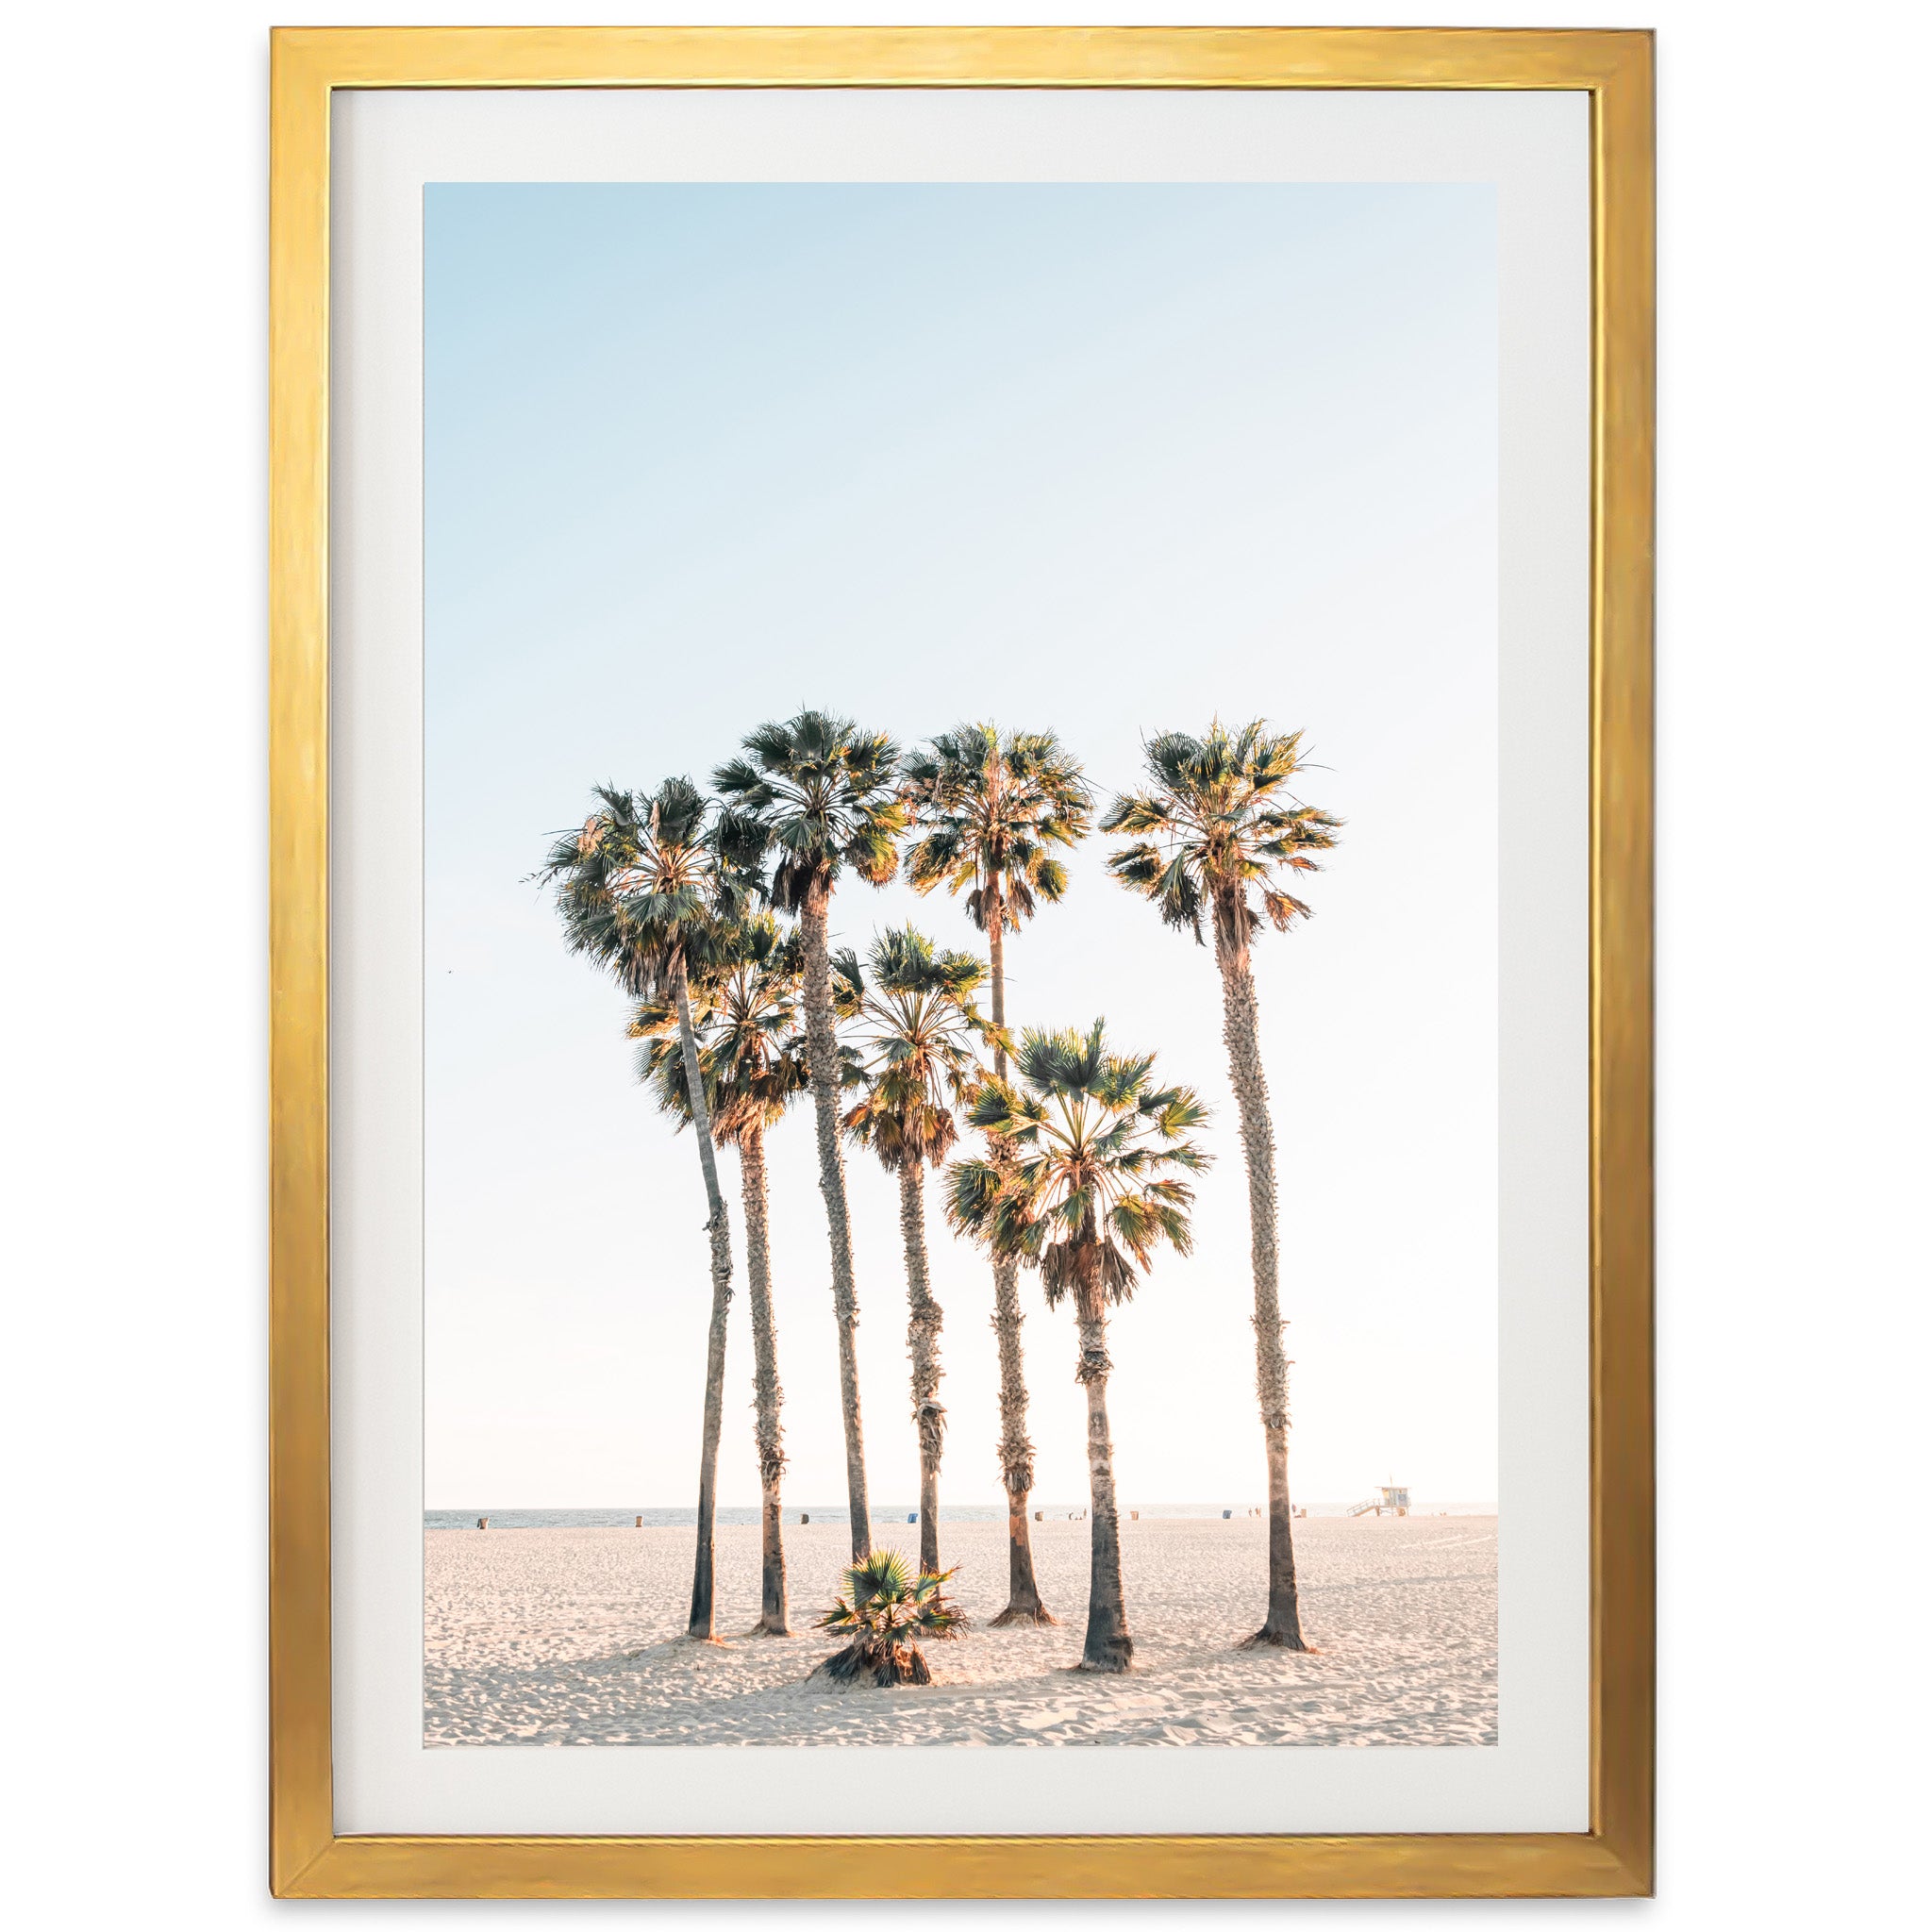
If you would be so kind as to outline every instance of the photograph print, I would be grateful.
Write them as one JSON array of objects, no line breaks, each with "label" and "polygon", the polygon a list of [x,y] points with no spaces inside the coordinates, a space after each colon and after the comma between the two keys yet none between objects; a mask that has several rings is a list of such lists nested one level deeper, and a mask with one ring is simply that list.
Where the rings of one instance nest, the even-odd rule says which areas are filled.
[{"label": "photograph print", "polygon": [[1495,189],[1467,184],[447,184],[425,190],[425,834],[424,1715],[425,1745],[1494,1746],[1498,1741],[1497,264]]}]

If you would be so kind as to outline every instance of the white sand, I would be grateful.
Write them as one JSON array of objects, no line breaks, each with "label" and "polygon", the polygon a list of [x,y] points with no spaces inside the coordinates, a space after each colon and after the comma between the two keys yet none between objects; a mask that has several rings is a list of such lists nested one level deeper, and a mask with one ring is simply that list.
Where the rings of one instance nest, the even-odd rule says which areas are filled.
[{"label": "white sand", "polygon": [[[432,1744],[514,1743],[1484,1744],[1496,1742],[1496,1522],[1494,1517],[1307,1519],[1295,1524],[1304,1626],[1319,1656],[1234,1647],[1261,1620],[1266,1529],[1259,1519],[1129,1521],[1124,1526],[1124,1572],[1136,1669],[1124,1677],[1076,1674],[1086,1604],[1088,1525],[1060,1520],[1032,1525],[1041,1594],[1063,1622],[1056,1628],[985,1628],[1005,1602],[1005,1524],[942,1524],[942,1559],[959,1565],[953,1591],[974,1623],[967,1636],[925,1646],[933,1686],[854,1690],[803,1682],[815,1663],[840,1646],[809,1624],[830,1600],[849,1551],[843,1524],[785,1527],[793,1638],[750,1638],[758,1602],[758,1540],[755,1525],[719,1530],[719,1645],[685,1641],[692,1541],[689,1528],[425,1531],[425,1741]],[[916,1555],[916,1530],[880,1524],[875,1540]]]}]

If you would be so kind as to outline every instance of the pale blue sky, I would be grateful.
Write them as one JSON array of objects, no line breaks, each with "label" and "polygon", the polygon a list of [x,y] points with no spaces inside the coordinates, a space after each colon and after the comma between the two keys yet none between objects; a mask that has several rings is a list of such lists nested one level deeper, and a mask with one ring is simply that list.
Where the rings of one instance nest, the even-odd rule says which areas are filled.
[{"label": "pale blue sky", "polygon": [[[1264,1040],[1283,1168],[1284,1298],[1295,1379],[1291,1479],[1303,1499],[1341,1503],[1391,1474],[1425,1501],[1495,1494],[1495,333],[1494,196],[1486,186],[431,186],[425,192],[427,1505],[683,1505],[694,1495],[708,1288],[696,1156],[633,1086],[620,994],[564,951],[528,874],[597,781],[707,775],[752,724],[813,703],[914,741],[970,715],[1058,729],[1103,792],[1133,783],[1143,734],[1258,713],[1307,731],[1320,763],[1307,795],[1350,821],[1304,927],[1258,945]],[[1074,889],[1008,949],[1015,1021],[1108,1023],[1216,1106],[1191,1260],[1165,1260],[1114,1326],[1113,1417],[1125,1499],[1247,1503],[1265,1493],[1253,1380],[1245,1203],[1211,959],[1106,878],[1097,838],[1073,859]],[[844,1494],[824,1237],[806,1116],[773,1137],[774,1220],[791,1500],[835,1504]],[[894,1189],[867,1155],[851,1153],[872,1493],[916,1493]],[[941,1500],[994,1499],[995,1373],[986,1264],[942,1233],[932,1221],[951,1420]],[[1046,1313],[1029,1280],[1027,1344],[1042,1498],[1084,1495],[1083,1421],[1068,1316]],[[952,945],[975,943],[957,904],[849,883],[835,900],[834,929],[851,943],[908,914]],[[734,1308],[722,1498],[756,1502],[743,1294]]]}]

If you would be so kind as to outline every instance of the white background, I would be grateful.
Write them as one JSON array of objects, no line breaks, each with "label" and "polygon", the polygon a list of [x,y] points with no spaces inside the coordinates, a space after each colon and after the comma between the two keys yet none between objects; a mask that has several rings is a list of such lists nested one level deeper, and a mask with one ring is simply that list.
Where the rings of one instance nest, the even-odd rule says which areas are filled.
[{"label": "white background", "polygon": [[[1638,11],[1544,1],[1484,24],[1654,24],[1662,27],[1662,521],[1660,581],[1660,1537],[1663,1691],[1659,1904],[1436,1907],[1459,1922],[1524,1925],[1584,1909],[1679,1926],[1902,1924],[1924,1783],[1925,174],[1919,88],[1929,53],[1922,8],[1653,5]],[[255,6],[49,9],[9,37],[1,780],[8,862],[7,1508],[11,1750],[8,1887],[31,1924],[245,1926],[263,1923],[262,1440],[265,975],[262,967],[265,26]],[[506,1908],[307,1907],[387,1921],[499,1922]],[[339,17],[430,19],[446,10],[363,0]],[[1398,1915],[1398,1906],[1296,1907],[1301,1922]],[[1395,23],[1395,8],[1323,5],[1319,18]],[[768,1922],[774,1908],[706,1908],[706,1923]],[[500,18],[619,17],[533,3]],[[1033,1922],[1115,1908],[1007,1907]],[[1036,16],[1127,20],[1125,4]]]}]

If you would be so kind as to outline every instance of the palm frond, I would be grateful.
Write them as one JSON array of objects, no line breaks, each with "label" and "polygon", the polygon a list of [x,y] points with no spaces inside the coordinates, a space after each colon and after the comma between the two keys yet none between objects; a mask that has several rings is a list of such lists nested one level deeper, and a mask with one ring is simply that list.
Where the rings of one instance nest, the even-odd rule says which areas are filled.
[{"label": "palm frond", "polygon": [[863,1096],[844,1116],[845,1129],[892,1169],[943,1162],[958,1137],[957,1108],[976,1099],[984,1077],[977,1048],[994,1031],[975,1008],[970,994],[985,974],[984,963],[967,954],[939,950],[928,937],[909,924],[877,934],[863,967],[849,951],[834,958],[835,1008],[860,1058]]},{"label": "palm frond", "polygon": [[[1332,848],[1342,821],[1293,796],[1293,782],[1306,764],[1301,732],[1277,732],[1257,718],[1232,731],[1217,718],[1202,738],[1173,731],[1157,734],[1142,745],[1148,789],[1117,797],[1102,819],[1103,829],[1135,839],[1109,855],[1108,867],[1120,883],[1153,902],[1165,923],[1205,943],[1205,922],[1211,911],[1218,943],[1241,956],[1265,917],[1279,931],[1310,915],[1308,907],[1286,890],[1285,875],[1320,870],[1311,854]],[[1259,893],[1260,910],[1251,902],[1251,891]]]},{"label": "palm frond", "polygon": [[689,778],[672,777],[647,794],[603,784],[593,789],[594,808],[576,834],[557,836],[538,876],[551,886],[568,950],[607,969],[634,999],[657,999],[701,953],[713,930],[737,903],[739,881],[729,886],[709,821],[711,806]]},{"label": "palm frond", "polygon": [[1208,1156],[1186,1135],[1207,1117],[1191,1089],[1153,1083],[1154,1056],[1109,1051],[1103,1021],[1086,1029],[1027,1029],[1013,1055],[1019,1085],[988,1080],[974,1097],[968,1119],[1023,1150],[1014,1158],[957,1160],[947,1171],[946,1209],[949,1226],[1001,1256],[1038,1269],[1050,1306],[1071,1294],[1088,1313],[1127,1298],[1161,1241],[1182,1253],[1190,1252],[1191,1191],[1163,1169],[1192,1171],[1208,1164]]},{"label": "palm frond", "polygon": [[896,791],[897,746],[886,733],[861,730],[851,719],[809,708],[784,722],[760,724],[743,738],[741,755],[717,767],[712,779],[725,804],[719,820],[720,847],[741,865],[774,868],[763,888],[781,909],[796,911],[816,892],[828,891],[848,866],[874,884],[885,884],[897,871],[897,841],[908,820]]},{"label": "palm frond", "polygon": [[900,790],[916,835],[907,874],[922,893],[942,884],[953,894],[965,894],[969,917],[984,931],[997,915],[1004,924],[1019,924],[1032,915],[1039,898],[1058,899],[1065,888],[1065,871],[1041,858],[1042,844],[1074,845],[1091,826],[1091,797],[1080,768],[1051,732],[1010,732],[982,722],[941,733],[900,761]]}]

